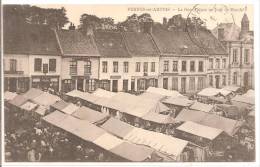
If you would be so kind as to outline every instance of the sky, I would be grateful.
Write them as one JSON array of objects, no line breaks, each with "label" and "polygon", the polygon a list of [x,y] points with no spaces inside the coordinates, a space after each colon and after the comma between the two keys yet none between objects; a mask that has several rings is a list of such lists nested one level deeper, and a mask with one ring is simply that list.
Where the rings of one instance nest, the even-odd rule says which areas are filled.
[{"label": "sky", "polygon": [[[161,22],[162,24],[163,17],[170,18],[174,15],[178,14],[182,14],[183,17],[192,17],[194,16],[199,17],[205,21],[208,28],[211,29],[215,28],[218,24],[223,22],[225,23],[229,22],[229,23],[233,22],[239,26],[240,26],[242,17],[246,13],[249,19],[250,23],[250,30],[253,30],[253,5],[234,4],[230,5],[220,5],[222,4],[215,5],[213,4],[209,5],[205,4],[201,5],[195,5],[187,4],[179,5],[175,4],[167,5],[165,4],[161,5],[155,4],[157,5],[140,5],[142,4],[134,5],[104,5],[78,4],[74,5],[68,4],[51,4],[49,5],[45,4],[43,5],[37,4],[35,5],[44,8],[59,8],[64,7],[67,12],[67,16],[70,22],[74,23],[78,27],[80,16],[84,13],[95,15],[99,17],[112,17],[116,23],[125,20],[127,16],[131,15],[135,13],[139,15],[143,13],[150,13],[155,22]],[[68,23],[64,28],[68,27]]]}]

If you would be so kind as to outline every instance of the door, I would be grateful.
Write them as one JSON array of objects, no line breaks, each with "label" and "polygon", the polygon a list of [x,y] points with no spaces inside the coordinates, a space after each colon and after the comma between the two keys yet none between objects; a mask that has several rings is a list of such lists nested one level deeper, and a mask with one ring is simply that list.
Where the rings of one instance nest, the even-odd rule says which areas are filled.
[{"label": "door", "polygon": [[184,78],[181,78],[181,91],[182,93],[186,93],[186,78],[182,77]]},{"label": "door", "polygon": [[112,92],[118,92],[118,80],[113,80],[112,83]]},{"label": "door", "polygon": [[84,79],[79,78],[78,80],[77,78],[77,90],[84,91],[83,89]]},{"label": "door", "polygon": [[17,78],[9,78],[9,91],[12,92],[16,92],[17,90]]},{"label": "door", "polygon": [[163,78],[163,87],[164,89],[168,89],[168,78]]},{"label": "door", "polygon": [[248,72],[245,72],[244,75],[244,87],[246,87],[247,89],[249,81],[249,77]]},{"label": "door", "polygon": [[219,83],[220,85],[220,77],[219,76],[215,76],[216,82],[216,88],[219,88],[220,87]]},{"label": "door", "polygon": [[133,80],[135,79],[131,80],[131,91],[135,91],[135,80]]},{"label": "door", "polygon": [[123,80],[123,91],[126,92],[128,91],[128,80]]}]

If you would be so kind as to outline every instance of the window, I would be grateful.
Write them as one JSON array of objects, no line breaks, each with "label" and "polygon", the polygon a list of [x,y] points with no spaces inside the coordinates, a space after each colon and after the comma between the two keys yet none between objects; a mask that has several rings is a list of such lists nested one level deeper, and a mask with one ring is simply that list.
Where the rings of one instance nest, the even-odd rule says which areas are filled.
[{"label": "window", "polygon": [[226,67],[226,59],[222,59],[222,68],[225,69]]},{"label": "window", "polygon": [[219,69],[220,67],[220,59],[218,57],[216,60],[216,67],[214,68]]},{"label": "window", "polygon": [[213,86],[213,76],[211,74],[209,77],[209,86]]},{"label": "window", "polygon": [[141,63],[140,62],[136,62],[136,72],[140,72]]},{"label": "window", "polygon": [[249,49],[245,49],[244,52],[244,63],[249,63]]},{"label": "window", "polygon": [[231,62],[236,63],[237,63],[237,58],[238,50],[237,49],[233,49],[233,61]]},{"label": "window", "polygon": [[204,77],[198,77],[198,90],[200,90],[204,88]]},{"label": "window", "polygon": [[124,62],[124,73],[128,73],[129,63],[128,62]]},{"label": "window", "polygon": [[182,71],[185,72],[186,72],[186,61],[182,61]]},{"label": "window", "polygon": [[152,62],[151,65],[151,72],[155,72],[155,62]]},{"label": "window", "polygon": [[12,72],[16,72],[17,70],[17,60],[15,59],[10,59],[10,71]]},{"label": "window", "polygon": [[209,61],[209,69],[213,69],[213,58],[210,58]]},{"label": "window", "polygon": [[148,72],[148,62],[144,62],[144,70],[143,68],[144,72]]},{"label": "window", "polygon": [[195,72],[195,61],[190,61],[190,72]]},{"label": "window", "polygon": [[203,61],[199,61],[199,70],[197,71],[202,72],[203,72]]},{"label": "window", "polygon": [[116,72],[117,74],[118,70],[118,62],[113,62],[113,72]]},{"label": "window", "polygon": [[233,84],[236,85],[237,83],[237,72],[234,72],[233,75]]},{"label": "window", "polygon": [[164,61],[164,72],[168,72],[169,70],[169,61]]},{"label": "window", "polygon": [[178,61],[173,61],[173,71],[178,71]]},{"label": "window", "polygon": [[70,75],[77,75],[77,61],[73,60],[70,62]]},{"label": "window", "polygon": [[56,59],[49,59],[49,71],[54,72],[56,72]]},{"label": "window", "polygon": [[37,72],[41,72],[42,70],[42,59],[40,58],[35,58],[34,61],[34,71]]},{"label": "window", "polygon": [[222,77],[223,81],[222,79],[222,85],[225,86],[226,86],[226,75],[223,75]]},{"label": "window", "polygon": [[85,65],[84,66],[84,71],[85,75],[87,75],[91,74],[91,61],[86,61]]},{"label": "window", "polygon": [[102,71],[103,73],[107,73],[107,61],[103,61],[102,64]]},{"label": "window", "polygon": [[189,90],[194,91],[195,89],[195,77],[190,77],[189,82]]},{"label": "window", "polygon": [[172,80],[172,89],[178,91],[178,77],[173,77]]}]

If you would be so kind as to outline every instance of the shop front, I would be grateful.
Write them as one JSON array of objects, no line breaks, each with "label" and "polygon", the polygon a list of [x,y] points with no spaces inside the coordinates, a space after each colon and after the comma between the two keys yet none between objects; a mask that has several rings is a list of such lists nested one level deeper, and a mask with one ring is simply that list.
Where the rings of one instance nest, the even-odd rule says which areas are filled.
[{"label": "shop front", "polygon": [[45,75],[41,76],[32,76],[32,87],[35,88],[46,90],[49,88],[51,88],[55,91],[58,92],[59,90],[59,76],[52,76]]},{"label": "shop front", "polygon": [[21,76],[17,77],[13,76],[11,78],[11,76],[9,77],[4,77],[4,90],[7,91],[21,93],[27,92],[25,91],[29,90],[30,81],[29,77],[25,77]]},{"label": "shop front", "polygon": [[141,92],[146,90],[150,87],[158,87],[158,78],[156,77],[148,76],[146,77],[137,77],[133,78],[137,81],[137,89],[138,93],[139,91]]},{"label": "shop front", "polygon": [[69,92],[75,89],[81,91],[92,92],[96,90],[98,86],[98,81],[95,79],[91,79],[88,77],[78,76],[74,76],[70,79],[66,79],[62,80],[62,91],[65,92]]}]

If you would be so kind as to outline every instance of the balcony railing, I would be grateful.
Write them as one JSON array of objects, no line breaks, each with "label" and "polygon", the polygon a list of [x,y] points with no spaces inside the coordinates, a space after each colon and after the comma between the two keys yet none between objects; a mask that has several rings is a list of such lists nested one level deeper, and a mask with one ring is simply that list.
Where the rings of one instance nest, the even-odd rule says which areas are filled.
[{"label": "balcony railing", "polygon": [[4,71],[4,74],[16,74],[20,75],[24,74],[24,71],[17,71],[12,70],[8,71]]}]

